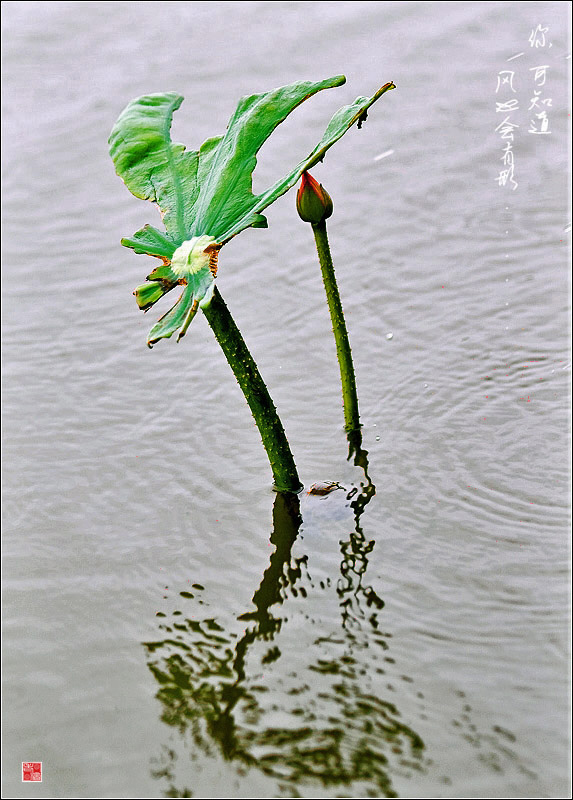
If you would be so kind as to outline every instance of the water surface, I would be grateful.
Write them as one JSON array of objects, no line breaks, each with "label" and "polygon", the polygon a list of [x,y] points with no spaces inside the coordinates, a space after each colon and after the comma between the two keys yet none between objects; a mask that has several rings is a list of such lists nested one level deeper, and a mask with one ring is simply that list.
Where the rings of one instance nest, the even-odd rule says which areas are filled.
[{"label": "water surface", "polygon": [[[570,212],[567,205],[570,37],[565,4],[548,2],[360,3],[15,2],[3,4],[4,92],[4,752],[4,795],[29,796],[19,776],[22,760],[43,761],[44,779],[33,791],[40,797],[224,796],[557,797],[569,795],[569,660]],[[325,497],[273,495],[270,471],[249,411],[204,318],[197,318],[184,341],[145,348],[146,332],[160,313],[138,314],[130,291],[149,273],[149,260],[119,246],[121,237],[160,219],[155,208],[132,197],[115,174],[106,148],[109,131],[127,101],[144,93],[176,90],[187,97],[174,122],[173,138],[195,148],[207,137],[222,133],[239,96],[302,79],[318,80],[341,72],[349,81],[304,103],[262,149],[253,187],[259,192],[312,149],[335,109],[393,79],[398,87],[373,106],[364,129],[349,131],[314,172],[335,200],[329,233],[353,350],[363,426],[363,451],[347,461],[336,356],[311,231],[295,214],[293,191],[268,210],[269,229],[242,232],[221,254],[218,283],[279,408],[304,484],[331,479],[344,487]],[[498,183],[506,141],[497,132],[501,91],[518,100],[513,145],[516,188]],[[529,134],[531,98],[548,99],[549,135]],[[502,70],[514,71],[514,92],[496,82]],[[545,86],[537,88],[532,69],[547,64]],[[538,48],[528,41],[537,26],[547,30]]]}]

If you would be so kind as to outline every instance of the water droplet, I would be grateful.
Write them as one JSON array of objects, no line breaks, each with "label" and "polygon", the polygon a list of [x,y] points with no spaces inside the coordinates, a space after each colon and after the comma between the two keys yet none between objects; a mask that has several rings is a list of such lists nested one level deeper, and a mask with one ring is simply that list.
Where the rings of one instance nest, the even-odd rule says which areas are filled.
[{"label": "water droplet", "polygon": [[390,332],[386,334],[386,338],[387,340],[391,340],[393,338],[393,334],[394,333]]},{"label": "water droplet", "polygon": [[507,302],[506,301],[505,306],[508,306],[510,304]]},{"label": "water droplet", "polygon": [[509,278],[507,278],[506,277],[505,282],[508,282],[509,280]]},{"label": "water droplet", "polygon": [[424,385],[424,388],[428,388],[428,384],[426,382]]},{"label": "water droplet", "polygon": [[380,436],[376,436],[376,441],[380,441]]}]

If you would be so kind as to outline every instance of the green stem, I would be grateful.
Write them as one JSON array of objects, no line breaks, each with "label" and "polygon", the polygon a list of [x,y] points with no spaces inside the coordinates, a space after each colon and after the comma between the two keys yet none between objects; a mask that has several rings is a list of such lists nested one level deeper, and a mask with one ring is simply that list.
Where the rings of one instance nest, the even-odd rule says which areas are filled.
[{"label": "green stem", "polygon": [[355,377],[351,351],[340,297],[338,289],[327,236],[326,221],[322,219],[320,223],[312,224],[333,328],[341,377],[345,423],[345,431],[350,432],[360,430],[360,424]]},{"label": "green stem", "polygon": [[258,428],[271,465],[275,491],[298,492],[302,487],[291,451],[281,422],[266,386],[237,326],[216,287],[211,303],[203,311],[245,396]]}]

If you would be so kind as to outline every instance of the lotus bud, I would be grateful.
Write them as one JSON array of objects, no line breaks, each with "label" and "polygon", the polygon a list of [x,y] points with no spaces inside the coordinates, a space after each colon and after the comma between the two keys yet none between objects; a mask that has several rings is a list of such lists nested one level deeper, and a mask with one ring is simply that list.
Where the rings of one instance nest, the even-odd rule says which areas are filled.
[{"label": "lotus bud", "polygon": [[333,203],[331,198],[322,185],[317,182],[308,172],[303,172],[301,183],[297,195],[297,211],[302,220],[313,224],[317,224],[330,217],[333,211]]}]

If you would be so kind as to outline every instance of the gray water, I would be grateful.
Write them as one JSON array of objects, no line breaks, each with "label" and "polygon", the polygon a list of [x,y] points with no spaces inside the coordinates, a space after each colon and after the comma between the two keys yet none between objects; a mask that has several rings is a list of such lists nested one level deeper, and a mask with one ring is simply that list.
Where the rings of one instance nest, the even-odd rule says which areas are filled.
[{"label": "gray water", "polygon": [[[4,797],[364,797],[565,797],[570,793],[569,759],[570,213],[567,200],[570,54],[569,4],[552,2],[252,2],[3,2],[4,116],[3,397],[4,419]],[[253,187],[259,192],[311,151],[335,109],[393,79],[398,88],[378,100],[362,130],[351,129],[313,172],[335,199],[329,234],[354,355],[363,430],[363,450],[348,461],[336,357],[311,230],[295,214],[293,190],[268,209],[269,230],[246,230],[220,253],[218,284],[277,403],[306,490],[295,500],[273,494],[268,464],[248,408],[204,318],[197,318],[184,340],[145,347],[146,333],[172,299],[143,316],[130,294],[150,270],[150,259],[121,247],[119,239],[160,218],[154,206],[134,199],[116,175],[106,149],[109,130],[128,101],[144,93],[175,90],[187,98],[174,120],[173,139],[196,149],[205,138],[222,133],[239,97],[301,79],[317,80],[346,73],[347,85],[312,98],[276,131],[261,152]],[[496,103],[515,98],[514,181],[499,185],[504,147]],[[21,781],[21,761],[42,761],[44,781],[31,787]],[[310,484],[329,479],[344,487],[324,497],[307,494]],[[546,110],[549,134],[528,133],[538,109]],[[512,83],[496,84],[503,70],[513,71]]]}]

